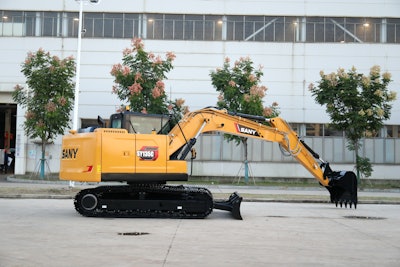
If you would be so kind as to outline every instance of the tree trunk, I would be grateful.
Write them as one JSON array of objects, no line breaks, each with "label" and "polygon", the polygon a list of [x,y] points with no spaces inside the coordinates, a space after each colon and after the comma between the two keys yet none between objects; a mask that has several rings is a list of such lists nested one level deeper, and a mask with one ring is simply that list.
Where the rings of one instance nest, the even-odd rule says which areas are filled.
[{"label": "tree trunk", "polygon": [[360,182],[360,171],[359,160],[359,156],[358,151],[359,153],[359,148],[358,139],[355,143],[355,151],[356,161],[356,165],[357,181],[359,185]]},{"label": "tree trunk", "polygon": [[43,140],[42,138],[41,151],[40,168],[40,179],[44,179],[45,175],[45,152],[46,140]]},{"label": "tree trunk", "polygon": [[249,176],[248,159],[248,147],[247,138],[241,138],[243,144],[244,150],[244,179],[246,184],[247,184],[249,180]]}]

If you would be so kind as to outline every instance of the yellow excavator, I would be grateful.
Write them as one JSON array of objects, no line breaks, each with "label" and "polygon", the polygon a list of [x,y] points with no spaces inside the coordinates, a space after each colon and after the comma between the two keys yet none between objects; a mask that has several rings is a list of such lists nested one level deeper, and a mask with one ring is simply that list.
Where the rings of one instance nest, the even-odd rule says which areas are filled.
[{"label": "yellow excavator", "polygon": [[305,144],[282,118],[277,117],[269,119],[264,117],[237,113],[212,107],[208,107],[185,115],[176,125],[171,126],[171,115],[155,115],[126,111],[111,115],[108,129],[103,121],[99,116],[99,126],[80,129],[63,136],[60,170],[60,179],[81,182],[121,182],[116,185],[107,185],[84,189],[77,194],[74,200],[75,209],[84,216],[97,217],[144,217],[167,218],[205,218],[215,209],[230,211],[235,219],[242,219],[240,208],[242,198],[236,191],[225,201],[214,201],[211,192],[206,188],[167,184],[168,181],[188,181],[186,158],[190,152],[194,158],[194,146],[200,134],[208,132],[218,132],[278,143],[282,150],[290,154],[312,174],[330,193],[330,199],[332,203],[353,207],[357,206],[357,180],[353,171],[332,171],[328,163],[323,160],[310,147]]}]

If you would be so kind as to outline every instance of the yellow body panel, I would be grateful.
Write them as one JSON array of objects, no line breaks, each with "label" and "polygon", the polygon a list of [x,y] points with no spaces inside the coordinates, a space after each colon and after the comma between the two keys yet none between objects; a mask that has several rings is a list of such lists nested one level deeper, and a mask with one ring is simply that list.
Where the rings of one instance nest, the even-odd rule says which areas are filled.
[{"label": "yellow body panel", "polygon": [[182,160],[169,160],[169,156],[167,146],[168,139],[166,135],[144,134],[132,134],[123,129],[105,129],[101,128],[89,133],[70,134],[63,137],[62,148],[63,153],[61,161],[60,172],[60,179],[85,182],[118,181],[144,182],[151,181],[183,180],[187,180],[187,168],[186,161]]},{"label": "yellow body panel", "polygon": [[60,179],[65,180],[88,182],[100,182],[101,178],[101,139],[99,133],[92,132],[92,133],[71,134],[63,136],[62,149],[60,168]]},{"label": "yellow body panel", "polygon": [[125,130],[121,129],[100,129],[96,131],[101,133],[101,173],[131,173],[135,171],[135,135],[129,134]]}]

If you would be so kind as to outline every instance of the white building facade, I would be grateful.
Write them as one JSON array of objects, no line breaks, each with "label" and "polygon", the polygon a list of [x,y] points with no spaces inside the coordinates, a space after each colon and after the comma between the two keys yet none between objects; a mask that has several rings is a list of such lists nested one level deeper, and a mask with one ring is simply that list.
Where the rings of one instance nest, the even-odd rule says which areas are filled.
[{"label": "white building facade", "polygon": [[[183,98],[191,111],[216,104],[218,95],[211,83],[210,72],[221,66],[227,56],[233,61],[243,57],[250,57],[256,66],[262,65],[264,74],[262,84],[268,87],[265,106],[277,101],[283,118],[294,125],[301,135],[308,136],[316,151],[325,150],[329,160],[339,162],[340,167],[347,168],[353,165],[352,156],[348,156],[342,139],[320,139],[329,134],[325,127],[330,122],[324,108],[316,104],[308,89],[308,85],[320,80],[319,71],[334,72],[339,68],[350,69],[355,66],[360,73],[368,73],[373,64],[392,74],[391,90],[400,93],[400,2],[396,0],[382,0],[370,1],[360,0],[338,1],[314,0],[309,1],[291,0],[274,1],[268,0],[215,0],[211,1],[201,0],[170,1],[152,0],[131,1],[127,0],[103,0],[96,4],[85,1],[82,40],[78,126],[98,117],[108,118],[121,103],[112,92],[113,79],[110,73],[113,64],[121,62],[123,49],[130,46],[131,37],[139,37],[143,39],[146,51],[162,55],[169,51],[175,52],[174,69],[169,73],[166,88],[170,99]],[[27,138],[23,130],[24,111],[12,102],[11,93],[16,84],[25,84],[25,78],[20,70],[27,53],[41,48],[60,57],[77,56],[77,45],[79,1],[71,0],[1,0],[0,5],[1,18],[0,29],[0,110],[4,116],[3,132],[10,134],[4,140],[4,148],[15,148],[15,174],[22,174],[35,171],[39,157],[39,146]],[[393,103],[392,116],[376,140],[365,140],[366,156],[372,156],[376,178],[396,179],[400,169],[400,99]],[[200,154],[201,164],[194,168],[198,175],[236,175],[231,170],[229,156],[221,156],[217,149],[213,154]],[[57,173],[59,166],[61,136],[48,149],[49,169]],[[294,165],[277,171],[271,170],[271,177],[309,176]],[[262,162],[254,155],[255,169],[271,168],[272,164],[295,164],[272,155],[274,163]],[[222,145],[232,156],[235,149]],[[217,168],[204,166],[208,164],[219,164]],[[293,171],[282,171],[293,167]],[[257,176],[264,175],[261,170]]]}]

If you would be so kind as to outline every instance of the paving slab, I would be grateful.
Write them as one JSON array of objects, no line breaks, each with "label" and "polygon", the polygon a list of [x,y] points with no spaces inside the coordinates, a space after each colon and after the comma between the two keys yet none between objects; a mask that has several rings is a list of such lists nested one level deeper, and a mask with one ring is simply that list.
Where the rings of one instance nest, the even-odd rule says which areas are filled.
[{"label": "paving slab", "polygon": [[120,218],[87,218],[75,213],[72,199],[0,199],[0,267],[19,266],[165,266],[171,267],[188,266],[388,266],[399,266],[400,258],[400,205],[360,205],[357,210],[336,208],[332,205],[323,203],[289,203],[243,202],[242,207],[243,220],[233,220],[229,213],[217,210],[205,219],[142,219]]}]

